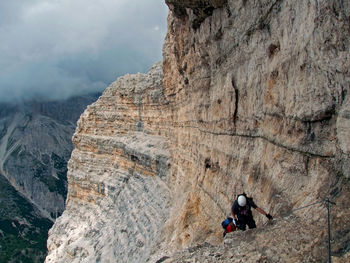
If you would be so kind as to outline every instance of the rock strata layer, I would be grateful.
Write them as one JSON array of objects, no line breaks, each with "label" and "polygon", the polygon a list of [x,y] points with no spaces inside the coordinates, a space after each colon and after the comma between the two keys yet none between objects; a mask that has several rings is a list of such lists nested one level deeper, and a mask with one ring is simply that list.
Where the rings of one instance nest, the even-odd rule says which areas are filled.
[{"label": "rock strata layer", "polygon": [[170,204],[169,177],[169,160],[170,156],[166,140],[154,132],[157,127],[157,122],[166,122],[166,115],[162,114],[163,89],[161,64],[156,64],[148,74],[128,75],[120,78],[105,91],[98,101],[88,107],[80,119],[73,140],[75,147],[68,165],[68,183],[69,181],[67,208],[63,216],[59,218],[51,232],[48,247],[51,252],[45,262],[144,262],[149,256],[155,241],[159,238],[162,227],[166,220]]},{"label": "rock strata layer", "polygon": [[[299,210],[297,218],[286,217],[295,209],[329,197],[336,202],[331,214],[333,242],[332,253],[336,260],[345,260],[349,252],[350,229],[349,172],[350,168],[349,141],[350,38],[350,2],[341,0],[301,1],[284,0],[268,1],[166,1],[170,9],[167,34],[164,45],[162,69],[157,65],[146,75],[127,75],[111,85],[99,100],[82,115],[74,138],[75,148],[69,166],[69,193],[67,209],[52,230],[48,244],[50,252],[46,262],[81,262],[94,260],[106,262],[162,262],[202,261],[187,254],[171,255],[175,251],[206,242],[212,246],[222,243],[221,221],[228,215],[235,196],[243,191],[252,196],[258,205],[275,216],[272,226],[264,225],[267,219],[254,213],[259,230],[232,234],[232,240],[215,249],[222,250],[223,262],[230,262],[229,258],[235,257],[240,262],[318,262],[326,258],[327,233],[324,207]],[[227,253],[230,246],[240,248]]]}]

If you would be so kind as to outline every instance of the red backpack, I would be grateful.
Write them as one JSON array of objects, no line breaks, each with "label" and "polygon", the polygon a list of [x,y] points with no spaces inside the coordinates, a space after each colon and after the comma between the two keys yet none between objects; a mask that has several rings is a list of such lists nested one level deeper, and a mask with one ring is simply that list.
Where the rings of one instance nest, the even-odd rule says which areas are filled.
[{"label": "red backpack", "polygon": [[226,233],[230,233],[231,232],[236,231],[236,229],[237,229],[235,220],[232,219],[234,218],[229,217],[227,218],[221,223],[223,228],[225,229],[224,234],[225,237]]}]

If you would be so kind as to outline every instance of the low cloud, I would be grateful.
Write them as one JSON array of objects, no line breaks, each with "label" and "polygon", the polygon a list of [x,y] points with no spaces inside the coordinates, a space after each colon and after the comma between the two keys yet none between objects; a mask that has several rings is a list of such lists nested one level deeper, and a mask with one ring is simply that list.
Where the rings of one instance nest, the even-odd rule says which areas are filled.
[{"label": "low cloud", "polygon": [[9,101],[36,98],[57,99],[94,91],[101,91],[119,76],[126,73],[145,72],[155,62],[161,59],[161,51],[166,29],[167,8],[163,1],[155,0],[60,0],[13,0],[0,2],[0,101]]}]

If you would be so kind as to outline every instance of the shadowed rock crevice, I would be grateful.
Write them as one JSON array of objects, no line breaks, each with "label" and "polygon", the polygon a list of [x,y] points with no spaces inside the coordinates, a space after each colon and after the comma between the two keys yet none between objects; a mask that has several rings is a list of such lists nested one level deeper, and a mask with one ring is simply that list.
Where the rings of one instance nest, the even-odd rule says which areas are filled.
[{"label": "shadowed rock crevice", "polygon": [[195,17],[192,21],[192,28],[196,30],[200,27],[201,23],[208,17],[212,15],[214,10],[217,8],[222,8],[227,4],[227,0],[197,0],[193,1],[185,0],[165,0],[166,3],[170,8],[174,12],[175,16],[182,19],[188,16],[186,9],[188,8],[192,10]]}]

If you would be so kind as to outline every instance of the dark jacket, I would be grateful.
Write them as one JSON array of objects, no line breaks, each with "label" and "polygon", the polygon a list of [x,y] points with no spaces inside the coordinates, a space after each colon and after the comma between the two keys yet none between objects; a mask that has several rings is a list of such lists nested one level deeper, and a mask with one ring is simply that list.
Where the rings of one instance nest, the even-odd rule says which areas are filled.
[{"label": "dark jacket", "polygon": [[252,208],[256,209],[257,207],[252,198],[250,198],[246,197],[247,201],[246,205],[243,207],[239,205],[237,199],[234,202],[232,206],[232,211],[238,218],[251,217],[252,217],[252,213],[251,208]]}]

